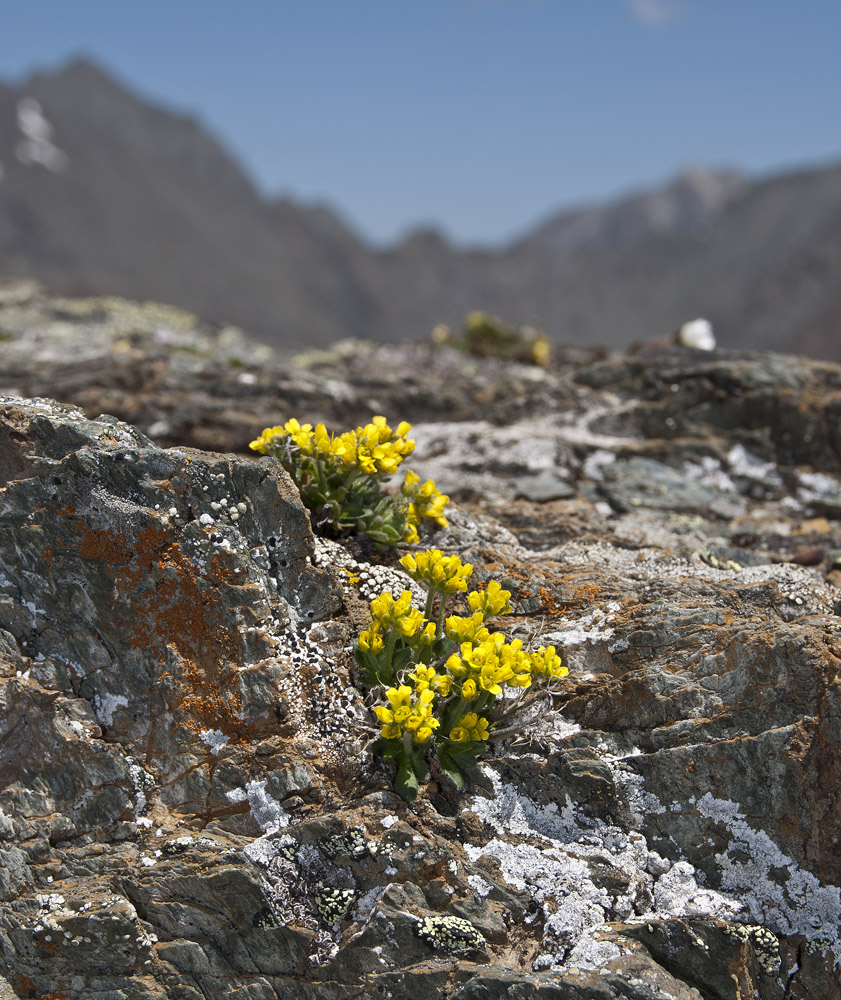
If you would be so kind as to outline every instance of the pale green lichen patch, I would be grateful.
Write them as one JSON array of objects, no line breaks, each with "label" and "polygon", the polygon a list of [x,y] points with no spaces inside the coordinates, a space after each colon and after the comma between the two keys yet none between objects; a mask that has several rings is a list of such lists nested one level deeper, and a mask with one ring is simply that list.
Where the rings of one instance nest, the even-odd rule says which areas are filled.
[{"label": "pale green lichen patch", "polygon": [[726,928],[724,932],[727,936],[733,937],[743,942],[752,944],[756,956],[757,962],[764,973],[769,976],[774,976],[779,972],[781,961],[779,942],[776,936],[766,928],[757,924],[748,924],[746,925],[734,925]]},{"label": "pale green lichen patch", "polygon": [[337,928],[346,915],[357,896],[357,891],[353,889],[335,888],[325,887],[318,890],[315,895],[317,910],[324,924],[333,929]]},{"label": "pale green lichen patch", "polygon": [[441,916],[439,917],[427,917],[420,920],[415,928],[416,935],[435,951],[450,954],[475,950],[483,950],[486,944],[484,936],[467,920],[453,916]]},{"label": "pale green lichen patch", "polygon": [[363,830],[359,828],[352,828],[342,834],[337,834],[321,838],[319,845],[322,851],[328,858],[333,859],[341,855],[347,855],[355,860],[360,860],[369,855],[373,856],[377,851],[376,843],[367,839]]}]

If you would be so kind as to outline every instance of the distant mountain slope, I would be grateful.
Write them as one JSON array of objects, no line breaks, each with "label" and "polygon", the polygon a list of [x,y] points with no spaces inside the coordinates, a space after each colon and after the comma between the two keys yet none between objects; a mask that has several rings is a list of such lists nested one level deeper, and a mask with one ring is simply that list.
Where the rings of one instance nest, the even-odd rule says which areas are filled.
[{"label": "distant mountain slope", "polygon": [[694,168],[685,171],[662,188],[635,193],[606,205],[596,205],[559,213],[538,227],[521,242],[532,247],[541,247],[558,253],[600,249],[616,249],[634,245],[653,235],[689,233],[701,230],[748,186],[748,179],[736,171],[712,172]]},{"label": "distant mountain slope", "polygon": [[[501,253],[457,253],[431,237],[411,241],[382,261],[392,288],[399,287],[401,294],[387,302],[394,328],[423,327],[435,319],[453,322],[476,304],[507,317],[544,323],[557,339],[575,343],[602,343],[615,348],[665,332],[700,314],[713,321],[722,346],[810,353],[841,361],[841,165],[744,184],[743,190],[705,221],[661,233],[641,230],[638,239],[612,248],[595,239],[596,246],[555,252],[546,250],[541,232]],[[612,206],[605,206],[598,231],[604,233],[612,224]]]},{"label": "distant mountain slope", "polygon": [[[364,322],[375,307],[367,301],[363,281],[354,274],[354,256],[368,253],[334,216],[326,226],[319,212],[286,204],[265,205],[235,162],[194,120],[147,105],[87,62],[76,62],[55,76],[36,76],[19,91],[0,88],[0,162],[5,170],[0,185],[0,272],[35,275],[55,288],[80,294],[107,292],[180,304],[216,320],[241,324],[265,339],[327,342],[347,334],[346,315]],[[51,140],[64,159],[53,163],[21,162],[21,105],[36,101],[42,112],[41,132],[53,128]]]},{"label": "distant mountain slope", "polygon": [[434,232],[419,232],[388,252],[370,249],[330,210],[262,200],[238,165],[197,121],[145,103],[87,61],[76,61],[55,75],[37,75],[20,88],[0,87],[0,274],[36,276],[55,290],[74,294],[113,293],[183,305],[214,321],[235,323],[269,342],[286,346],[321,345],[347,335],[394,341],[425,336],[436,322],[458,323],[469,309],[484,308],[512,322],[539,322],[559,341],[617,347],[663,333],[700,314],[712,320],[723,346],[792,350],[841,360],[841,165],[751,181],[734,172],[689,171],[661,188],[636,193],[607,204],[558,213],[508,247],[480,251],[456,249]]}]

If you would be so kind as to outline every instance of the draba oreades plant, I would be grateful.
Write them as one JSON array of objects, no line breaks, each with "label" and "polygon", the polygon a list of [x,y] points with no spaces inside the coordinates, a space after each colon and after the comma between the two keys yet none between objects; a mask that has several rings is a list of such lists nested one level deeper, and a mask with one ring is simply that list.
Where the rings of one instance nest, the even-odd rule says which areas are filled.
[{"label": "draba oreades plant", "polygon": [[[373,752],[397,763],[395,789],[406,801],[414,801],[421,783],[431,780],[429,764],[432,759],[460,790],[463,786],[462,770],[473,765],[500,721],[501,706],[509,717],[521,706],[523,693],[538,679],[562,678],[568,672],[552,646],[526,651],[521,640],[509,641],[503,633],[490,630],[487,623],[510,612],[510,593],[493,579],[482,589],[467,591],[473,567],[454,556],[433,549],[405,555],[400,562],[411,578],[425,586],[427,593],[424,610],[414,607],[411,591],[405,589],[397,600],[387,591],[371,601],[372,625],[360,634],[354,648],[360,679],[377,701],[373,709],[381,725],[381,735],[372,746]],[[470,614],[448,614],[449,606],[460,594]]]},{"label": "draba oreades plant", "polygon": [[304,503],[314,514],[313,525],[319,532],[340,535],[356,531],[381,546],[420,542],[420,525],[447,526],[444,510],[449,498],[439,492],[431,480],[422,482],[416,473],[408,471],[398,492],[385,492],[384,487],[403,461],[414,449],[414,442],[407,437],[412,425],[402,421],[393,431],[383,416],[374,416],[369,424],[338,435],[328,433],[324,425],[300,424],[294,417],[283,425],[265,429],[250,445],[251,449],[278,459],[296,483]]}]

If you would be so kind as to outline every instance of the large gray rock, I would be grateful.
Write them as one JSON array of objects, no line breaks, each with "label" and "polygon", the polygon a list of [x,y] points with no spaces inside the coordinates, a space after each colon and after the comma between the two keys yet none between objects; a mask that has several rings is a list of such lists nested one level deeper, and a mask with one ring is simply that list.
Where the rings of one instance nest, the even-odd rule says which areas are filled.
[{"label": "large gray rock", "polygon": [[[513,366],[504,377],[523,392],[503,404],[508,421],[474,420],[420,424],[412,465],[461,498],[436,545],[474,563],[478,578],[497,577],[515,593],[511,629],[528,641],[557,644],[571,673],[523,718],[522,729],[495,743],[461,795],[439,775],[410,809],[391,790],[389,769],[364,751],[376,728],[353,681],[350,645],[378,591],[407,585],[403,572],[357,545],[314,539],[293,485],[272,463],[175,447],[165,450],[127,424],[42,400],[3,399],[0,423],[0,970],[17,996],[192,998],[511,997],[568,1000],[831,997],[841,991],[841,879],[837,851],[841,738],[835,681],[841,656],[841,530],[832,501],[841,488],[835,440],[840,372],[831,366],[676,354],[530,378]],[[371,384],[396,406],[403,369],[385,352],[345,405],[355,414]],[[307,382],[315,396],[309,419],[338,405],[338,369]],[[790,439],[772,413],[750,405],[775,394],[801,414]],[[474,398],[494,399],[495,366],[463,376]],[[413,376],[419,387],[444,375],[432,371]]]}]

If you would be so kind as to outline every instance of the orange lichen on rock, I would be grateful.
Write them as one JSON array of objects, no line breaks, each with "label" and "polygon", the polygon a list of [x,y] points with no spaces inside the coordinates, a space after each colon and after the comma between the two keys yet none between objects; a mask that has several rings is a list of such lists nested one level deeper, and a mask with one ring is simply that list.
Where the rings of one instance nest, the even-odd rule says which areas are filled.
[{"label": "orange lichen on rock", "polygon": [[189,720],[190,728],[219,727],[232,736],[241,726],[239,719],[241,704],[236,685],[236,664],[242,657],[241,641],[236,631],[225,626],[231,612],[220,607],[221,591],[231,589],[233,576],[218,555],[210,558],[206,572],[201,573],[178,539],[157,523],[148,523],[133,538],[115,529],[93,527],[75,511],[63,510],[64,515],[72,518],[78,535],[75,549],[82,558],[100,563],[105,574],[112,580],[115,612],[123,615],[130,608],[125,624],[130,645],[140,651],[147,650],[160,668],[167,659],[167,650],[175,651],[183,670],[175,689],[178,694],[172,708]]},{"label": "orange lichen on rock", "polygon": [[77,549],[82,558],[95,560],[104,564],[109,567],[118,567],[128,564],[132,557],[132,548],[128,540],[118,532],[111,530],[99,530],[91,528],[85,521],[77,518],[76,527],[80,537]]}]

